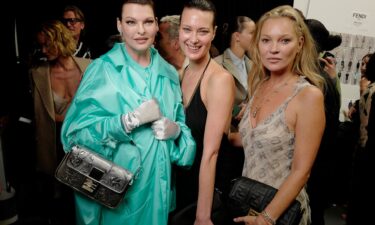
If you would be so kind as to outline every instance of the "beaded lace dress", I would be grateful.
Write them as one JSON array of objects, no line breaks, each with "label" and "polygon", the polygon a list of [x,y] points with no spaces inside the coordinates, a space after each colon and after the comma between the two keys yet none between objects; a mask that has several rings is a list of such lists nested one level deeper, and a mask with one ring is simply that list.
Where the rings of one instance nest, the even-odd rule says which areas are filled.
[{"label": "beaded lace dress", "polygon": [[[258,122],[255,128],[252,125],[249,117],[251,110],[253,98],[248,104],[244,116],[239,124],[240,132],[245,153],[245,161],[242,175],[254,179],[272,186],[278,189],[282,183],[290,173],[295,143],[295,135],[294,131],[290,130],[287,125],[285,119],[285,110],[289,102],[305,87],[311,85],[301,76],[296,83],[292,94],[272,113],[262,121]],[[305,225],[310,224],[310,212],[308,196],[304,187],[296,198],[301,203],[301,207],[304,212],[300,225]]]}]

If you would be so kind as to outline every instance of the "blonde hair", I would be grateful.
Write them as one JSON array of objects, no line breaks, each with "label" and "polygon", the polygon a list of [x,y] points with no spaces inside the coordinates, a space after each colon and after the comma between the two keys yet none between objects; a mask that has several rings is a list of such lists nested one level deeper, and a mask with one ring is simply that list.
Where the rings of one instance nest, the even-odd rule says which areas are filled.
[{"label": "blonde hair", "polygon": [[39,30],[38,29],[38,33],[43,33],[47,38],[50,42],[50,46],[53,46],[57,48],[55,48],[56,54],[60,54],[63,56],[72,56],[74,53],[76,49],[76,43],[71,31],[63,24],[60,21],[56,20],[51,20],[53,21],[48,21],[42,24]]},{"label": "blonde hair", "polygon": [[292,67],[292,71],[300,75],[305,76],[310,83],[322,89],[324,82],[323,78],[318,74],[319,68],[318,54],[315,47],[314,42],[309,30],[300,14],[295,9],[288,5],[284,5],[275,8],[267,12],[258,20],[255,33],[252,42],[251,55],[254,63],[250,72],[248,81],[250,93],[251,96],[261,80],[271,75],[270,72],[262,63],[260,57],[260,53],[258,48],[258,44],[260,40],[261,31],[265,22],[269,19],[274,18],[289,18],[293,23],[295,32],[298,38],[303,37],[304,41],[301,49],[294,59]]}]

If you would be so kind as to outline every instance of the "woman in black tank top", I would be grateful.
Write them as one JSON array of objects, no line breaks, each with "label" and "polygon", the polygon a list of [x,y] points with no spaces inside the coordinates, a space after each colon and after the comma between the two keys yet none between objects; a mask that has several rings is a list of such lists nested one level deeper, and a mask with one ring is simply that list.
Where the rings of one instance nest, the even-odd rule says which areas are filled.
[{"label": "woman in black tank top", "polygon": [[[186,123],[191,130],[197,144],[196,157],[194,164],[190,170],[177,169],[177,212],[192,203],[197,202],[196,212],[190,213],[191,224],[200,225],[205,225],[222,224],[224,221],[212,221],[211,214],[215,186],[220,186],[224,188],[225,179],[215,179],[215,176],[223,178],[225,174],[221,172],[224,168],[221,169],[222,161],[225,156],[221,154],[230,149],[230,145],[225,135],[229,129],[232,109],[234,100],[234,82],[233,77],[210,57],[209,50],[216,31],[215,21],[216,13],[214,5],[209,1],[198,1],[192,0],[186,4],[181,15],[181,20],[179,36],[180,45],[186,56],[189,60],[189,65],[185,70],[182,79],[182,90],[186,116]],[[178,224],[178,222],[172,218],[172,224]]]}]

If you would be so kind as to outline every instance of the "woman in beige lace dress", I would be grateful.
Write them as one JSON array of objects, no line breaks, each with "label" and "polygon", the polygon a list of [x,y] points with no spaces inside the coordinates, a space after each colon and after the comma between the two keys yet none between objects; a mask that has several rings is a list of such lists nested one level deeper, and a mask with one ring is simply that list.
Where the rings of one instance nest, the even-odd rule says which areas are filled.
[{"label": "woman in beige lace dress", "polygon": [[274,224],[295,198],[300,201],[304,213],[300,224],[310,224],[310,214],[307,195],[305,189],[305,185],[318,150],[323,132],[325,122],[323,96],[321,88],[323,82],[317,72],[317,54],[311,36],[300,15],[291,6],[280,6],[264,14],[258,22],[256,31],[253,41],[254,47],[251,55],[254,62],[250,75],[250,81],[249,86],[256,87],[254,93],[250,93],[251,98],[240,124],[240,131],[242,142],[245,152],[245,161],[243,171],[243,175],[275,187],[278,191],[274,198],[259,216],[247,216],[235,218],[235,222],[244,222],[251,225],[259,225]]}]

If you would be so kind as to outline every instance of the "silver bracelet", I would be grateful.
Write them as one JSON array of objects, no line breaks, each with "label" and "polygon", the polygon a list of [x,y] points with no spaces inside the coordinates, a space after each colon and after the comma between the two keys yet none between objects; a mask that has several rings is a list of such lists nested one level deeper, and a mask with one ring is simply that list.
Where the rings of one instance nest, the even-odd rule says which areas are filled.
[{"label": "silver bracelet", "polygon": [[261,213],[261,214],[265,220],[269,223],[273,225],[276,225],[276,221],[270,217],[268,213],[266,212],[268,211],[263,210]]}]

